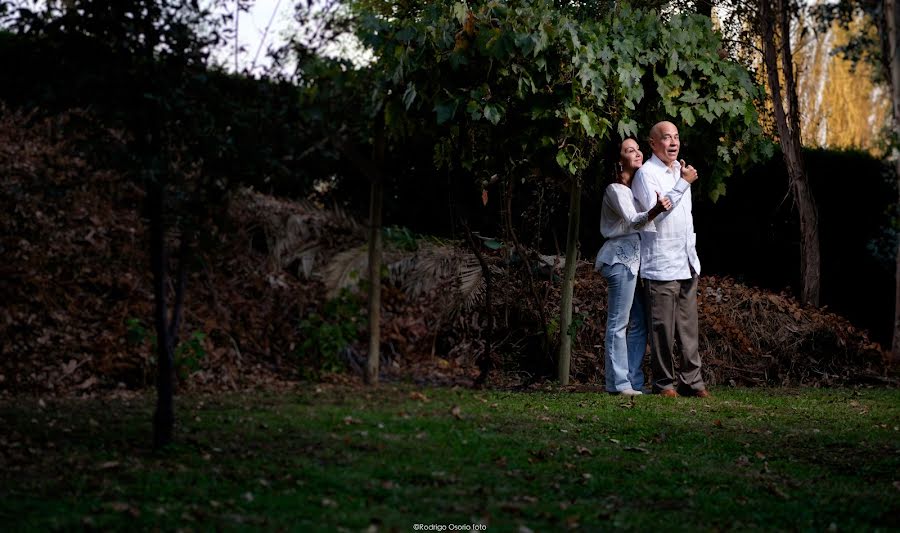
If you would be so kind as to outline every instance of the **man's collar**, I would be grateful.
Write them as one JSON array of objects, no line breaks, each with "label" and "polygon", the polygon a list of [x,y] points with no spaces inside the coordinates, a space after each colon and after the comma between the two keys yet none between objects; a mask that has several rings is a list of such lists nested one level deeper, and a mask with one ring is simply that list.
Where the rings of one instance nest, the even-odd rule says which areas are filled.
[{"label": "man's collar", "polygon": [[652,163],[657,166],[663,171],[672,171],[674,174],[680,165],[677,160],[673,164],[672,168],[666,166],[656,154],[653,154],[647,162]]}]

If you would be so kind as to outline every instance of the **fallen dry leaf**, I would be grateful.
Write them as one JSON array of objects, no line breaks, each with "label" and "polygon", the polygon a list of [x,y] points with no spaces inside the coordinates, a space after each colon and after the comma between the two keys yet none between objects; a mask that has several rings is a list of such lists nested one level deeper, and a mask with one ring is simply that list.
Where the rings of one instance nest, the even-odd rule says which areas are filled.
[{"label": "fallen dry leaf", "polygon": [[643,447],[637,446],[629,446],[624,448],[625,451],[629,451],[642,453],[649,454],[649,450]]},{"label": "fallen dry leaf", "polygon": [[105,504],[104,503],[104,507],[117,512],[123,512],[129,509],[130,505],[124,502],[109,502]]},{"label": "fallen dry leaf", "polygon": [[418,391],[414,391],[409,394],[410,399],[422,402],[427,402],[431,401],[428,399],[426,395],[421,392]]}]

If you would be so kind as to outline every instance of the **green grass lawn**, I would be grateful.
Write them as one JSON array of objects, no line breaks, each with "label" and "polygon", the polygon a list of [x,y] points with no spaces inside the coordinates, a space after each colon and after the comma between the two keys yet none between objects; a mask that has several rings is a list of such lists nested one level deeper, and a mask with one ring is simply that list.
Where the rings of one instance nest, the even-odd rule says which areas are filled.
[{"label": "green grass lawn", "polygon": [[0,404],[0,523],[3,530],[118,529],[414,531],[415,524],[457,525],[490,531],[633,530],[668,528],[676,530],[900,530],[900,391],[888,389],[717,389],[713,399],[640,397],[633,401],[600,393],[543,392],[523,393],[384,386],[376,390],[309,386],[290,392],[178,398],[177,444],[161,455],[150,450],[152,398],[50,401],[24,400]]}]

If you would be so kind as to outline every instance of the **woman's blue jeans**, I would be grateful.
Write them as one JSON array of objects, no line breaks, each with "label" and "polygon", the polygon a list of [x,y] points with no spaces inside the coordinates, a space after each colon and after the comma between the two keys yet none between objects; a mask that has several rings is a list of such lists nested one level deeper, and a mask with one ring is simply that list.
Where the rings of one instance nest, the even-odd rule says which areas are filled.
[{"label": "woman's blue jeans", "polygon": [[629,389],[640,391],[645,383],[642,365],[647,343],[647,332],[645,312],[642,291],[637,290],[638,276],[632,273],[628,267],[620,263],[610,265],[603,263],[600,272],[608,282],[608,313],[605,346],[605,372],[606,390],[610,392],[619,392]]}]

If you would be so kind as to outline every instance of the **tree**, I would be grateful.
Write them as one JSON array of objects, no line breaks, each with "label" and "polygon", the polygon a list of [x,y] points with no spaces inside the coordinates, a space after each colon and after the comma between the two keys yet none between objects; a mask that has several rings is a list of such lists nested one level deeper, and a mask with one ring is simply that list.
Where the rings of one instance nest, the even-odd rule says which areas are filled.
[{"label": "tree", "polygon": [[[759,0],[759,30],[763,46],[763,56],[778,134],[794,197],[799,211],[801,237],[801,300],[804,304],[818,306],[820,297],[820,276],[821,266],[817,210],[811,193],[802,153],[799,105],[795,80],[791,45],[789,0],[771,0]],[[781,47],[780,72],[776,43]]]},{"label": "tree", "polygon": [[[394,6],[380,2],[349,2],[346,10],[338,2],[329,1],[324,3],[314,16],[318,29],[312,37],[313,46],[299,47],[301,96],[308,111],[315,115],[315,122],[337,150],[351,162],[356,172],[366,178],[369,186],[368,269],[368,316],[369,338],[364,378],[368,385],[378,385],[380,366],[381,292],[383,241],[383,216],[386,154],[389,131],[385,116],[390,112],[392,99],[384,94],[377,66],[378,58],[368,67],[356,67],[350,60],[326,58],[323,52],[324,45],[343,35],[352,35],[359,23],[360,10],[372,16],[384,16],[392,11]],[[348,102],[353,102],[361,112],[346,113]],[[363,156],[363,148],[366,144],[371,146],[371,157]],[[304,7],[297,6],[298,15],[304,11]],[[305,8],[312,10],[312,2]],[[338,123],[337,131],[332,127]]]},{"label": "tree", "polygon": [[[893,119],[893,144],[895,148],[900,142],[900,4],[895,0],[884,0],[883,6],[884,18],[884,25],[882,35],[884,46],[884,55],[890,75],[891,98]],[[900,360],[900,244],[898,244],[896,269],[895,273],[896,287],[894,333],[892,341],[891,360],[896,365]],[[894,157],[895,172],[899,191],[900,191],[900,158],[895,152]]]},{"label": "tree", "polygon": [[[184,308],[187,274],[200,223],[224,190],[224,184],[205,179],[201,171],[205,160],[215,160],[208,148],[219,150],[218,144],[206,145],[204,139],[211,137],[203,104],[193,99],[197,86],[206,83],[206,62],[210,47],[220,40],[214,11],[222,1],[214,0],[201,4],[195,0],[124,0],[112,4],[97,0],[72,0],[48,3],[39,11],[21,7],[10,24],[19,32],[91,53],[114,67],[118,83],[112,96],[117,105],[97,101],[97,107],[108,113],[107,119],[128,131],[130,138],[131,169],[136,169],[135,181],[147,190],[144,213],[148,223],[150,238],[150,267],[153,275],[154,321],[157,337],[157,403],[153,421],[153,444],[160,449],[172,442],[174,428],[174,358]],[[170,299],[170,241],[177,239],[175,287]]]},{"label": "tree", "polygon": [[[726,165],[742,156],[757,154],[756,136],[760,131],[753,103],[759,94],[745,69],[719,56],[719,42],[706,17],[676,15],[664,23],[656,13],[621,7],[601,20],[575,20],[548,2],[437,2],[405,15],[362,17],[361,40],[372,49],[376,58],[372,66],[382,79],[376,99],[385,103],[386,124],[393,140],[424,127],[440,131],[439,153],[455,152],[462,155],[459,165],[476,175],[498,174],[511,187],[516,181],[550,177],[569,194],[569,221],[566,243],[566,268],[563,279],[558,360],[559,379],[564,385],[568,380],[572,327],[572,300],[577,253],[579,211],[584,172],[594,165],[599,148],[614,138],[638,133],[636,118],[648,110],[692,126],[698,121],[726,124],[731,131],[712,145]],[[717,166],[711,181],[716,192],[729,167]],[[645,102],[645,85],[654,89]]]}]

